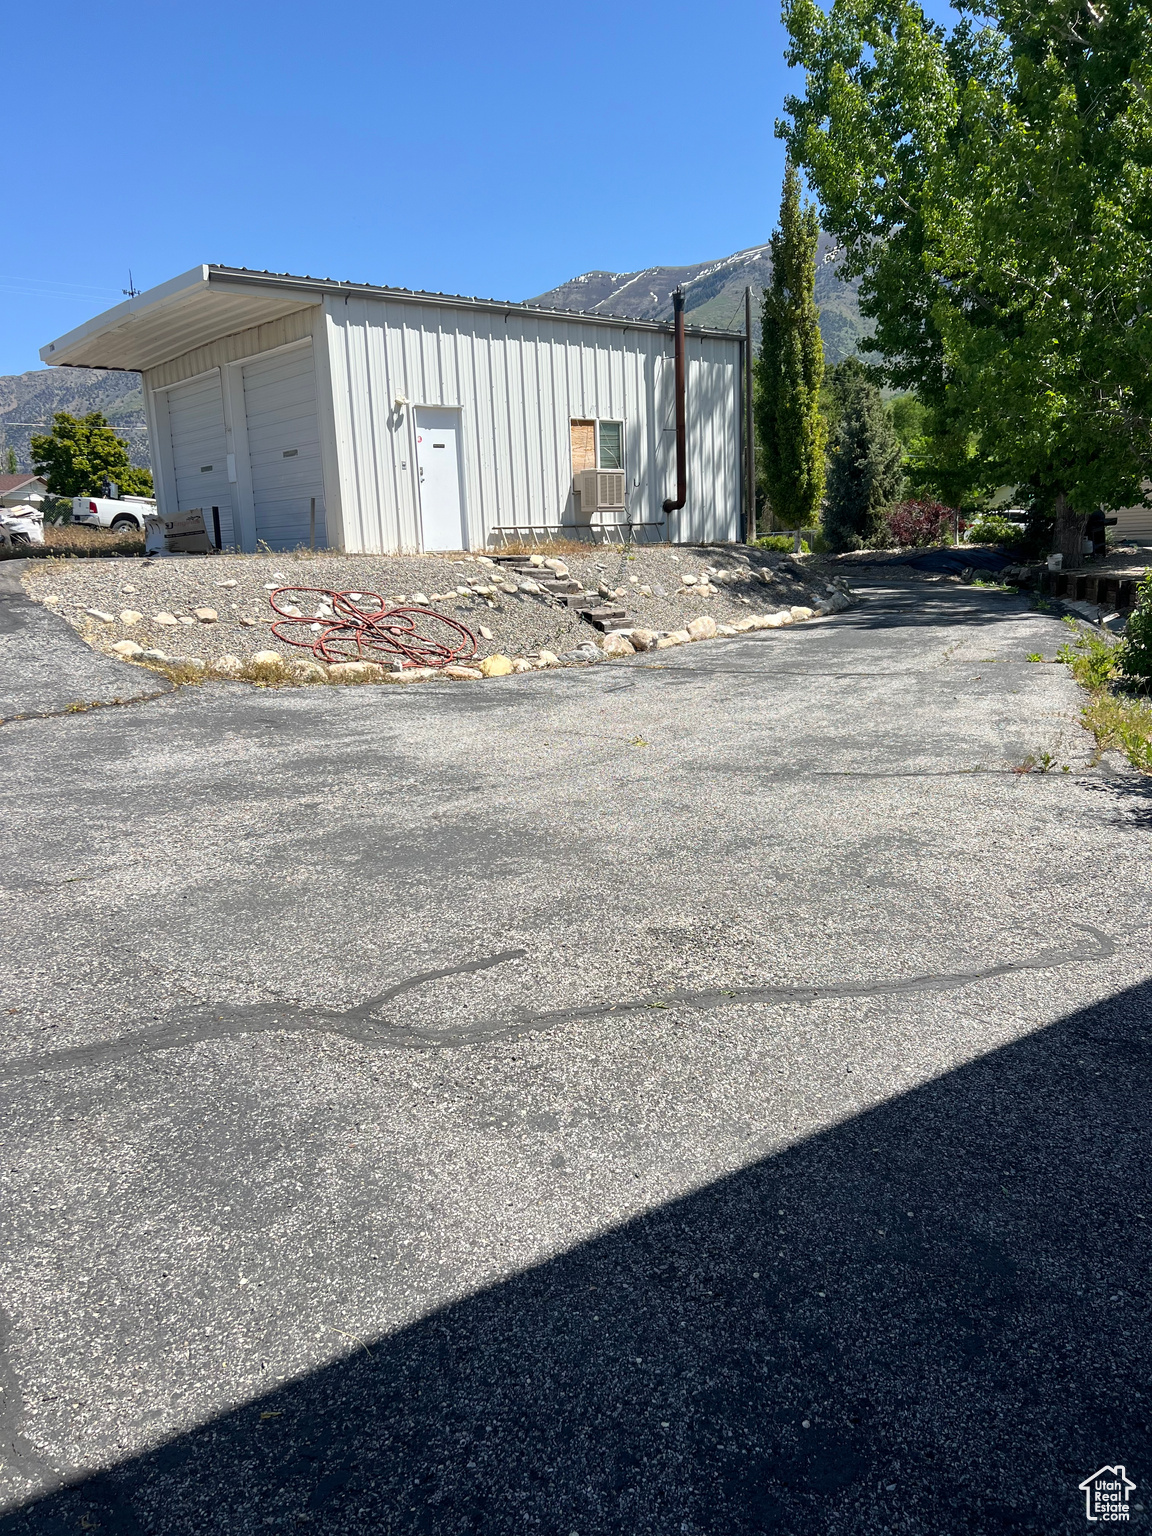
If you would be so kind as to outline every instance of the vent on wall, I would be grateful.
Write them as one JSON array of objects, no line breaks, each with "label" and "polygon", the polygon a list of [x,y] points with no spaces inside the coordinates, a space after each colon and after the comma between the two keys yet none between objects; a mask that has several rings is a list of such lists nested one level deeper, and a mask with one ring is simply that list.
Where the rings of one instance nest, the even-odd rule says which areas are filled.
[{"label": "vent on wall", "polygon": [[290,450],[284,450],[282,456],[286,458],[289,457],[297,456],[299,450],[294,448]]}]

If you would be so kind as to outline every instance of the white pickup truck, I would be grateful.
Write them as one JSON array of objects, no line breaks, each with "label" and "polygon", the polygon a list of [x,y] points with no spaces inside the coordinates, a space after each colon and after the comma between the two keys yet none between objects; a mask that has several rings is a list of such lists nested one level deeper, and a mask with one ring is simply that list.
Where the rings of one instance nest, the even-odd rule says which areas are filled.
[{"label": "white pickup truck", "polygon": [[74,523],[90,526],[97,526],[119,532],[144,529],[146,516],[157,512],[157,505],[154,499],[135,496],[127,496],[115,499],[84,496],[75,496],[73,500],[72,518]]}]

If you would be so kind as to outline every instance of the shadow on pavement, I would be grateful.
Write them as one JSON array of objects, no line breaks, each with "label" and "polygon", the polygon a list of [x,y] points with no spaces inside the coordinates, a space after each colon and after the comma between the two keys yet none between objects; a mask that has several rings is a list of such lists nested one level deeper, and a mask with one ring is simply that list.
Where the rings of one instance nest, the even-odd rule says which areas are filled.
[{"label": "shadow on pavement", "polygon": [[2,1532],[205,1533],[310,1528],[325,1532],[676,1533],[1060,1532],[1085,1530],[1080,1481],[1104,1463],[1125,1463],[1142,1507],[1151,1473],[1149,1422],[1152,1368],[1147,1028],[1152,986],[1129,990],[426,1319],[269,1397],[0,1521]]}]

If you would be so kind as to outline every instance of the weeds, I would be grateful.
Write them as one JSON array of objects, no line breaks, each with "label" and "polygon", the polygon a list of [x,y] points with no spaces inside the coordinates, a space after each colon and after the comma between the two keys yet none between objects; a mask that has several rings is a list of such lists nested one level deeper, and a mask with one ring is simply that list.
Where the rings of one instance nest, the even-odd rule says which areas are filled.
[{"label": "weeds", "polygon": [[[1057,766],[1055,757],[1050,752],[1044,751],[1038,754],[1028,754],[1022,762],[1013,769],[1014,773],[1021,775],[1032,773],[1046,774]],[[1066,773],[1071,771],[1069,765],[1061,765],[1061,771]]]},{"label": "weeds", "polygon": [[1030,663],[1042,663],[1044,659],[1043,655],[1039,653],[1031,653],[1027,655],[1026,660]]},{"label": "weeds", "polygon": [[1133,695],[1130,674],[1125,672],[1129,654],[1126,642],[1117,643],[1079,627],[1073,622],[1078,638],[1060,647],[1056,660],[1069,666],[1076,681],[1091,696],[1081,715],[1083,726],[1093,734],[1099,751],[1117,750],[1123,752],[1131,766],[1143,772],[1152,773],[1152,703]]}]

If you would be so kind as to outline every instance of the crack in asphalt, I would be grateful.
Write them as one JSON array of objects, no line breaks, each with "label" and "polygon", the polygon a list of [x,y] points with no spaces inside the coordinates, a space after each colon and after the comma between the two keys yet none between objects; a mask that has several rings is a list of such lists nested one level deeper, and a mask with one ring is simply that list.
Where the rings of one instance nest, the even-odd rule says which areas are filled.
[{"label": "crack in asphalt", "polygon": [[387,1002],[430,981],[487,970],[528,954],[526,949],[515,949],[417,975],[347,1010],[326,1011],[289,1004],[252,1004],[206,1014],[204,1008],[160,1029],[1,1064],[0,1081],[14,1081],[90,1066],[101,1066],[130,1056],[191,1046],[206,1041],[271,1032],[304,1033],[339,1036],[376,1050],[425,1051],[510,1041],[577,1021],[587,1022],[651,1010],[686,1009],[708,1011],[740,1004],[810,1003],[828,999],[868,998],[945,991],[1004,976],[1108,959],[1116,953],[1117,944],[1108,935],[1087,925],[1075,924],[1092,941],[1042,950],[1030,957],[968,971],[932,973],[880,981],[771,985],[702,989],[679,989],[612,1002],[585,1002],[538,1012],[519,1009],[510,1016],[434,1031],[373,1018],[373,1013]]},{"label": "crack in asphalt", "polygon": [[174,684],[165,688],[124,698],[117,697],[107,700],[75,701],[71,704],[59,709],[44,711],[29,711],[6,717],[0,717],[0,726],[22,723],[38,720],[46,720],[87,714],[99,710],[137,705],[168,696],[178,690]]}]

